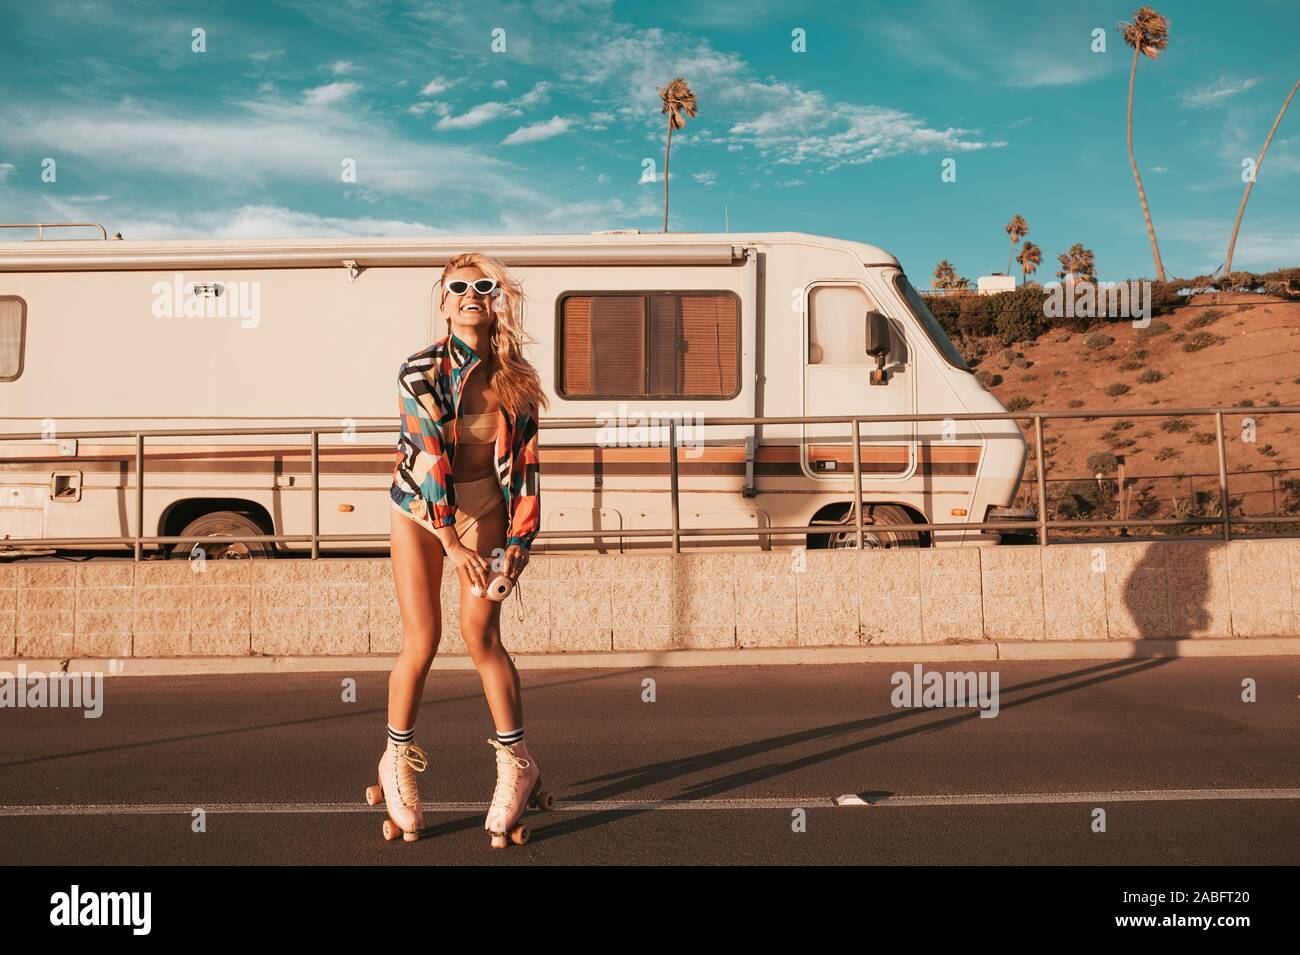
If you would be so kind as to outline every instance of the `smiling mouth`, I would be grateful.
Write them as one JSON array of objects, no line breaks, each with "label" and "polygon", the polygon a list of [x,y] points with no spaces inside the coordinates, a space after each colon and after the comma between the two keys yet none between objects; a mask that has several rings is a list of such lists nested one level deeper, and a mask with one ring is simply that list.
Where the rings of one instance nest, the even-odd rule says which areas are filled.
[{"label": "smiling mouth", "polygon": [[473,310],[482,311],[482,306],[475,304],[470,304],[462,307],[462,311],[468,311]]}]

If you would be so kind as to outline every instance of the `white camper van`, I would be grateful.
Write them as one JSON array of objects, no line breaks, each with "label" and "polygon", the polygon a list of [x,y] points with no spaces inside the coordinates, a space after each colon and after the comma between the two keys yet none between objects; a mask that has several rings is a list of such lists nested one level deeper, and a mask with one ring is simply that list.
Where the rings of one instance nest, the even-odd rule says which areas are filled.
[{"label": "white camper van", "polygon": [[[890,254],[872,245],[800,233],[617,233],[373,239],[172,241],[40,240],[0,242],[0,539],[312,533],[311,441],[308,435],[153,436],[144,440],[143,531],[135,527],[137,430],[156,429],[348,428],[319,436],[319,535],[373,535],[373,541],[322,541],[320,553],[384,552],[398,413],[396,372],[402,361],[445,333],[432,295],[442,264],[459,251],[479,250],[498,256],[523,282],[530,350],[551,401],[541,432],[542,532],[534,551],[627,551],[666,546],[668,537],[613,537],[622,530],[668,529],[672,520],[666,428],[645,427],[672,415],[679,423],[678,493],[680,529],[792,527],[847,521],[845,534],[682,536],[683,549],[853,546],[853,455],[849,423],[697,424],[703,418],[1002,413],[1005,408],[978,383]],[[1012,420],[862,422],[860,444],[866,546],[967,545],[997,542],[993,530],[911,531],[914,523],[975,523],[1006,519],[1021,477],[1027,446]],[[223,556],[310,552],[310,541],[220,547]],[[602,427],[548,428],[547,419],[596,419]],[[192,544],[145,544],[144,552],[189,551]],[[121,436],[66,439],[68,433],[103,430]],[[365,425],[388,425],[392,432],[349,433]],[[40,433],[40,440],[4,440],[4,434]]]}]

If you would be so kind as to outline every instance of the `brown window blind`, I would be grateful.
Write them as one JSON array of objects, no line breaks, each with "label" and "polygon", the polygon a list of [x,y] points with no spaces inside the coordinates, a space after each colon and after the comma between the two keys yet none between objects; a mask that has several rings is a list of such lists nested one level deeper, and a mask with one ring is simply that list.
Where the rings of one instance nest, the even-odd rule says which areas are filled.
[{"label": "brown window blind", "polygon": [[580,295],[564,297],[561,310],[562,392],[569,397],[730,397],[738,392],[739,336],[738,298],[730,293],[657,293]]}]

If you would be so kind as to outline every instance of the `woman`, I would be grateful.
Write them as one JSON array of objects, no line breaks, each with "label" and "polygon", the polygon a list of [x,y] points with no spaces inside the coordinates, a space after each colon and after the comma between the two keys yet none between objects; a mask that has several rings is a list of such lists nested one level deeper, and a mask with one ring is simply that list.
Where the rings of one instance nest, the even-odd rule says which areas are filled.
[{"label": "woman", "polygon": [[525,747],[519,675],[500,641],[500,602],[477,596],[498,573],[517,581],[541,521],[537,440],[538,407],[548,407],[537,372],[523,357],[522,290],[498,260],[475,251],[453,257],[444,267],[439,302],[450,333],[403,363],[399,372],[400,433],[392,486],[391,555],[404,641],[389,681],[388,745],[379,766],[380,782],[390,817],[409,842],[417,838],[423,820],[415,774],[427,766],[424,752],[413,743],[413,730],[426,676],[441,637],[440,584],[445,558],[455,567],[460,579],[460,624],[462,637],[479,673],[496,730],[497,784],[484,826],[499,849],[526,806],[542,798],[539,769]]}]

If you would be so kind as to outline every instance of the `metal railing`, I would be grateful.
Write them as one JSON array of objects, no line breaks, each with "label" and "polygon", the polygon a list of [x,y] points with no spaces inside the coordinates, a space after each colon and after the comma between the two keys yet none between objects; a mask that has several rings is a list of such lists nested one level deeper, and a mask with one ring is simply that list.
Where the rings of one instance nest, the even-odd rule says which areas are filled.
[{"label": "metal railing", "polygon": [[67,223],[0,223],[0,229],[37,229],[37,241],[44,240],[44,230],[51,228],[92,228],[100,230],[102,239],[107,240],[108,236],[106,229],[102,224],[94,222],[73,222]]},{"label": "metal railing", "polygon": [[[850,424],[853,449],[853,533],[857,548],[864,546],[861,444],[863,423],[990,421],[1031,421],[1034,435],[1035,467],[1039,508],[1036,521],[1017,520],[873,525],[904,532],[934,532],[1036,529],[1039,546],[1047,546],[1052,529],[1094,527],[1137,527],[1221,525],[1223,541],[1231,540],[1233,524],[1273,524],[1300,521],[1300,515],[1234,516],[1230,515],[1223,415],[1300,414],[1300,406],[1184,409],[1088,410],[1027,412],[837,416],[732,417],[701,418],[691,426],[821,424]],[[3,546],[39,548],[118,544],[133,545],[135,561],[142,560],[144,546],[183,543],[311,543],[311,559],[320,557],[320,543],[387,541],[389,534],[320,534],[319,435],[338,433],[394,433],[397,425],[330,426],[204,429],[163,429],[60,432],[59,439],[135,438],[135,535],[115,537],[79,537],[0,540]],[[1046,420],[1147,417],[1189,417],[1214,415],[1218,461],[1220,516],[1102,520],[1048,520],[1042,423]],[[311,460],[311,534],[148,536],[141,534],[144,522],[145,438],[166,437],[275,435],[309,435]],[[677,422],[672,416],[667,419],[671,527],[663,529],[546,531],[537,533],[537,539],[671,538],[673,552],[680,552],[682,537],[764,537],[845,533],[849,522],[771,527],[717,527],[687,528],[681,527]],[[538,422],[542,429],[598,429],[605,424],[597,419],[563,419]],[[0,434],[0,439],[11,441],[50,440],[43,432]],[[1009,437],[994,434],[985,440]],[[820,444],[835,443],[822,438]]]}]

